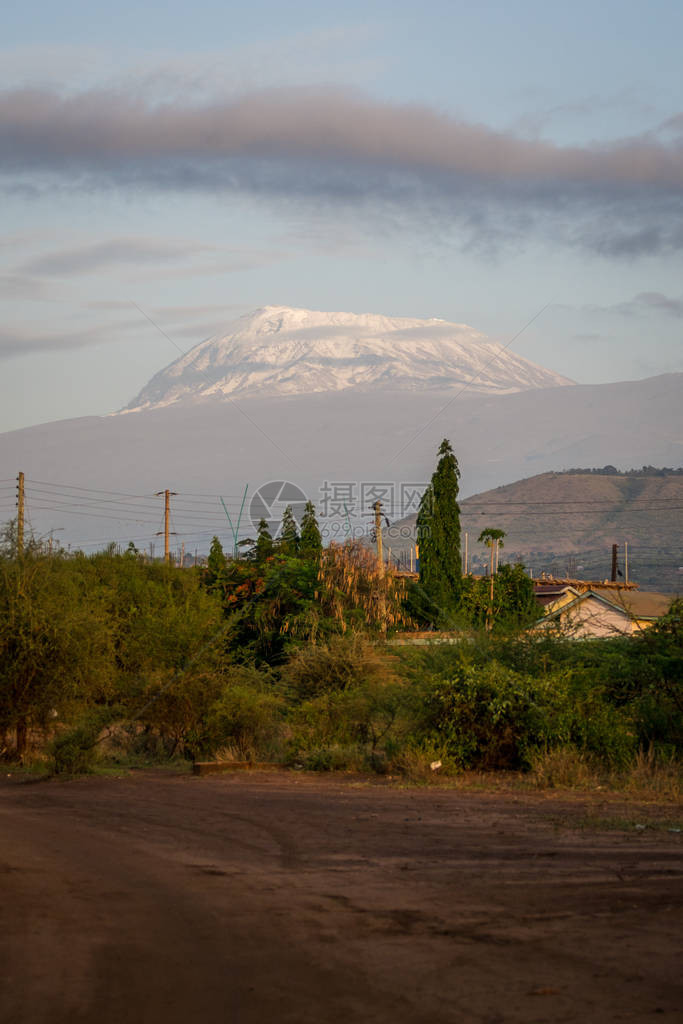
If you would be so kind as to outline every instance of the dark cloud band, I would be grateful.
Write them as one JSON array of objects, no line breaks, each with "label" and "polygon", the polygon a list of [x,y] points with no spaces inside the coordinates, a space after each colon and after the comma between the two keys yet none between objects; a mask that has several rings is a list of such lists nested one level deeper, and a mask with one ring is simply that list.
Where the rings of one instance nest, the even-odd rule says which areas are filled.
[{"label": "dark cloud band", "polygon": [[683,191],[683,150],[680,137],[667,145],[651,136],[591,147],[560,147],[546,141],[530,141],[450,118],[421,106],[393,106],[338,92],[269,91],[201,107],[152,106],[126,96],[95,92],[66,98],[44,91],[7,92],[0,97],[0,149],[4,166],[42,169],[76,161],[87,164],[123,160],[252,158],[271,159],[341,159],[354,163],[395,166],[406,170],[443,172],[510,181],[601,183],[632,185],[651,184]]},{"label": "dark cloud band", "polygon": [[536,228],[540,219],[560,240],[611,256],[629,256],[683,247],[683,231],[678,230],[683,201],[683,118],[669,120],[661,131],[604,145],[561,147],[549,141],[525,139],[454,119],[425,107],[389,105],[341,91],[280,90],[256,93],[231,100],[192,106],[152,104],[128,95],[97,91],[65,97],[47,91],[25,90],[0,94],[0,170],[10,187],[45,187],[45,178],[75,181],[79,187],[119,186],[200,191],[237,191],[335,205],[389,204],[425,219],[449,209],[479,242]]}]

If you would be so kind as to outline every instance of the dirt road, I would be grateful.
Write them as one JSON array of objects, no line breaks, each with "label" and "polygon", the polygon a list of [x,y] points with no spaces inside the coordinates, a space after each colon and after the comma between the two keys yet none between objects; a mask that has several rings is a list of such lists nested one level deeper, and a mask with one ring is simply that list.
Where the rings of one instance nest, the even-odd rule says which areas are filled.
[{"label": "dirt road", "polygon": [[527,795],[464,792],[438,788],[408,790],[338,778],[276,773],[196,778],[158,773],[63,782],[0,781],[0,1019],[3,1024],[105,1024],[227,1022],[238,1024],[361,1022],[440,1024],[444,1022],[533,1022],[680,1021],[683,1017],[681,835],[664,831],[586,827],[582,802]]}]

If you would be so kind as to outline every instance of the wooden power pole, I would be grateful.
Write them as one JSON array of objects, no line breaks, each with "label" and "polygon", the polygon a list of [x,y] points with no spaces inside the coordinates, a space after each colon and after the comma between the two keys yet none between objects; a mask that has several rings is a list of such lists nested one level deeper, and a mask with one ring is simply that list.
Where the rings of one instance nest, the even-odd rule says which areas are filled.
[{"label": "wooden power pole", "polygon": [[386,633],[387,628],[386,615],[386,597],[384,589],[384,578],[385,570],[383,558],[382,521],[381,501],[377,500],[373,505],[375,524],[375,529],[377,548],[377,556],[379,580],[378,584],[379,598],[378,609],[380,622],[380,626],[382,633]]},{"label": "wooden power pole", "polygon": [[[164,495],[165,501],[164,526],[163,534],[164,536],[164,557],[167,564],[170,562],[170,551],[169,547],[170,527],[170,497],[175,496],[177,492],[172,492],[168,489],[156,493],[156,496]],[[162,531],[158,531],[157,536],[161,535]]]},{"label": "wooden power pole", "polygon": [[612,548],[611,577],[612,582],[617,582],[617,561],[618,545],[613,543]]},{"label": "wooden power pole", "polygon": [[491,631],[493,627],[493,613],[494,591],[494,550],[497,557],[498,539],[491,540],[490,557],[490,584],[489,605],[487,610],[486,623],[486,627],[487,631]]},{"label": "wooden power pole", "polygon": [[24,473],[20,471],[17,478],[17,552],[18,556],[22,556],[24,549],[24,531],[25,509],[25,482]]},{"label": "wooden power pole", "polygon": [[382,528],[382,522],[381,501],[377,500],[373,506],[375,517],[375,529],[377,549],[378,568],[382,574],[384,572],[383,551]]}]

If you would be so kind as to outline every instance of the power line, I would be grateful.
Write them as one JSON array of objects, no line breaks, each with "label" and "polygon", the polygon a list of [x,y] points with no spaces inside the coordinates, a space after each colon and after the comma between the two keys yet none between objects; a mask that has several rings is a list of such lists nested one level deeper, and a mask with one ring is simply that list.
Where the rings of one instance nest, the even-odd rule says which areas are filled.
[{"label": "power line", "polygon": [[[100,488],[86,488],[79,485],[75,485],[60,483],[53,481],[43,481],[31,478],[29,482],[43,486],[82,491],[95,494],[105,494],[123,497],[152,497],[154,492],[148,492],[144,494],[135,494],[128,492],[113,491]],[[181,495],[213,498],[218,501],[221,495],[195,492],[183,491],[178,493]],[[230,494],[223,497],[241,498],[241,494]]]}]

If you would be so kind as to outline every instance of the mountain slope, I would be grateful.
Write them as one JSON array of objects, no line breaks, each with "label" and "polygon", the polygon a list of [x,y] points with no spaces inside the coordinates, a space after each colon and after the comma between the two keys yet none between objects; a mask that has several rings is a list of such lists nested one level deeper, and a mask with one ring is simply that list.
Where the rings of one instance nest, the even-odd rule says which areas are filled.
[{"label": "mountain slope", "polygon": [[372,314],[328,313],[285,307],[265,307],[239,319],[229,333],[202,342],[151,379],[125,411],[162,407],[184,399],[225,395],[266,396],[325,392],[351,389],[420,390],[468,387],[474,393],[504,394],[534,388],[572,384],[566,379],[488,341],[485,336],[466,325],[436,320],[393,318]]},{"label": "mountain slope", "polygon": [[[388,481],[423,487],[433,472],[438,445],[445,436],[451,439],[462,470],[462,497],[550,470],[611,463],[622,468],[647,464],[675,466],[683,465],[683,374],[672,374],[635,382],[539,389],[500,396],[464,394],[453,401],[453,392],[367,392],[352,390],[321,394],[189,401],[124,416],[90,417],[47,424],[0,435],[0,477],[7,481],[0,502],[0,520],[10,519],[15,512],[13,479],[21,469],[27,476],[27,515],[38,534],[55,529],[60,542],[76,544],[134,538],[145,546],[163,526],[163,502],[153,494],[167,487],[180,493],[173,501],[175,541],[207,550],[213,533],[229,538],[227,519],[216,496],[222,494],[236,518],[245,484],[251,494],[266,481],[287,479],[299,485],[321,509],[324,482],[353,482],[358,500],[350,513],[367,525],[359,490],[361,483]],[[126,499],[109,494],[106,501],[74,487],[145,496],[146,509],[136,516]],[[70,484],[74,500],[60,499],[55,489]],[[671,522],[671,531],[680,537],[681,519]],[[200,513],[190,515],[194,492]],[[329,535],[344,537],[344,518],[335,523],[343,532]],[[253,535],[247,515],[243,535]],[[404,509],[392,510],[391,519],[399,519]]]},{"label": "mountain slope", "polygon": [[[605,579],[611,572],[611,544],[619,544],[619,569],[625,574],[626,547],[628,543],[629,578],[647,588],[670,592],[683,590],[683,518],[683,473],[663,476],[620,474],[583,474],[547,472],[470,496],[461,502],[461,531],[468,534],[469,564],[476,571],[485,571],[489,552],[476,540],[484,527],[496,527],[506,532],[501,558],[504,562],[521,560],[538,575],[544,571],[558,576],[573,575],[588,579]],[[386,541],[397,558],[409,550],[416,520],[410,515],[387,531]]]}]

